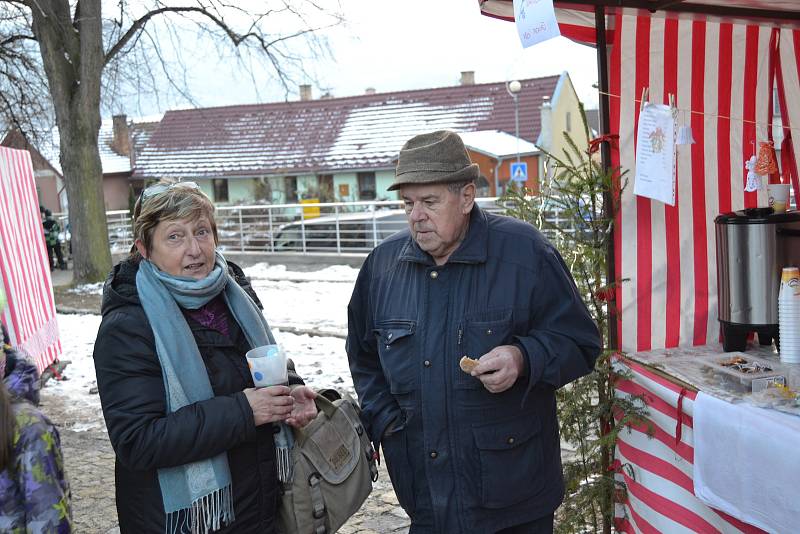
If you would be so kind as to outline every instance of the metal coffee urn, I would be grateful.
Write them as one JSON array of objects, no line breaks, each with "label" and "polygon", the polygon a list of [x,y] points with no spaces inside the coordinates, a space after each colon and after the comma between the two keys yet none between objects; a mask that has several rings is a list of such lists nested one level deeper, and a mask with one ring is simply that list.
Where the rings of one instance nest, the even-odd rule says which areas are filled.
[{"label": "metal coffee urn", "polygon": [[800,212],[774,213],[772,208],[752,208],[720,215],[715,220],[718,287],[718,309],[723,341],[723,350],[728,351],[742,351],[746,349],[748,333],[757,332],[760,345],[770,345],[774,339],[778,344],[778,295],[782,267],[790,265],[800,266]]}]

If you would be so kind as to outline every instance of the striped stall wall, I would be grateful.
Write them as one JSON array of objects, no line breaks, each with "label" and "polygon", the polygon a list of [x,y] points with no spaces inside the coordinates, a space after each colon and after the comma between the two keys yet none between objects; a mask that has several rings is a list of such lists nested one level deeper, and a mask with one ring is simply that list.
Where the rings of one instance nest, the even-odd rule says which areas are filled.
[{"label": "striped stall wall", "polygon": [[[667,347],[707,344],[719,338],[714,220],[718,214],[749,207],[766,206],[766,192],[744,193],[746,177],[745,161],[758,150],[758,143],[770,137],[772,69],[777,57],[773,27],[622,14],[616,17],[617,38],[610,60],[610,93],[621,96],[610,100],[611,131],[620,133],[619,150],[612,153],[613,163],[631,171],[628,186],[624,189],[615,234],[617,278],[623,281],[617,292],[621,346],[626,352],[645,351]],[[652,103],[667,103],[669,93],[676,95],[678,108],[693,111],[680,114],[679,121],[689,121],[697,144],[678,146],[676,200],[675,207],[633,195],[632,182],[635,171],[636,126],[640,109],[637,101],[647,86]]]},{"label": "striped stall wall", "polygon": [[12,346],[36,364],[40,372],[58,358],[61,352],[51,280],[31,160],[29,152],[0,147],[0,274],[9,305],[2,313],[2,319],[9,331]]},{"label": "striped stall wall", "polygon": [[615,455],[618,468],[617,479],[625,484],[627,492],[625,501],[616,505],[616,526],[618,531],[629,533],[677,533],[686,532],[755,534],[763,531],[707,506],[695,497],[693,487],[693,403],[697,393],[687,390],[631,360],[620,358],[615,363],[615,368],[626,377],[620,380],[616,389],[616,396],[628,398],[634,395],[642,395],[647,402],[649,417],[645,424],[628,428],[620,432]]}]

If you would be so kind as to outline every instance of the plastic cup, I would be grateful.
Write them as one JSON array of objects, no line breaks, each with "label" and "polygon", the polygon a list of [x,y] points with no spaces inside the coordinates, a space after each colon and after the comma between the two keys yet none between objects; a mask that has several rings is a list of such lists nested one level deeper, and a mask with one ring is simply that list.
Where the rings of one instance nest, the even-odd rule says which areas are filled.
[{"label": "plastic cup", "polygon": [[288,377],[287,358],[285,352],[277,345],[274,344],[257,347],[252,349],[245,354],[255,387],[264,387],[276,385],[284,385],[288,384]]},{"label": "plastic cup", "polygon": [[781,213],[787,210],[790,188],[790,184],[767,184],[768,201],[769,205],[775,213]]}]

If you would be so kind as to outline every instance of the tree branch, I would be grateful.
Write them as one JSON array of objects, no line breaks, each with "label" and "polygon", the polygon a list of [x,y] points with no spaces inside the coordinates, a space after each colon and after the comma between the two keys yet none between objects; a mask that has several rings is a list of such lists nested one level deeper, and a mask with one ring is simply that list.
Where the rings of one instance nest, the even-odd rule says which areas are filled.
[{"label": "tree branch", "polygon": [[35,42],[37,42],[36,38],[31,35],[14,35],[0,41],[0,48],[7,46],[17,41],[25,40],[29,40]]},{"label": "tree branch", "polygon": [[131,26],[113,46],[107,51],[105,59],[106,64],[125,47],[128,42],[135,35],[152,19],[157,16],[166,13],[197,13],[204,16],[213,22],[226,33],[236,46],[248,35],[241,37],[235,32],[221,19],[202,7],[163,7],[149,12],[135,21]]}]

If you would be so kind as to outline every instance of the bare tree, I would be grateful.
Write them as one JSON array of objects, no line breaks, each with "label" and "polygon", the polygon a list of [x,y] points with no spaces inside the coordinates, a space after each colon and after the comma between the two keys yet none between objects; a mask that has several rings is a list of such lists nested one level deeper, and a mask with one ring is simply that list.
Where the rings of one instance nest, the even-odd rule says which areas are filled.
[{"label": "bare tree", "polygon": [[[0,0],[0,119],[29,133],[35,132],[52,110],[60,139],[60,160],[66,186],[73,246],[75,280],[81,283],[102,280],[111,266],[102,187],[102,171],[98,145],[101,103],[135,91],[156,91],[163,79],[189,98],[190,89],[166,52],[180,43],[179,31],[193,30],[193,36],[232,50],[241,61],[261,60],[274,81],[280,84],[288,95],[300,80],[309,80],[308,59],[322,55],[327,49],[320,30],[343,22],[337,10],[324,7],[315,0],[270,0],[228,2],[223,0],[146,1],[56,0]],[[43,98],[43,90],[49,90],[49,98]],[[103,7],[108,8],[108,17],[103,17]]]}]

